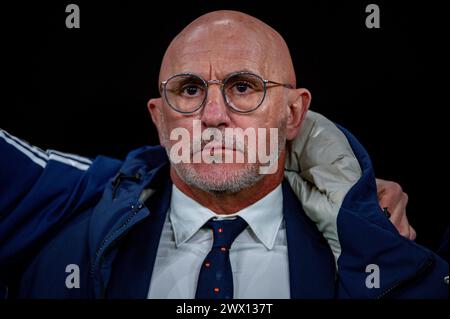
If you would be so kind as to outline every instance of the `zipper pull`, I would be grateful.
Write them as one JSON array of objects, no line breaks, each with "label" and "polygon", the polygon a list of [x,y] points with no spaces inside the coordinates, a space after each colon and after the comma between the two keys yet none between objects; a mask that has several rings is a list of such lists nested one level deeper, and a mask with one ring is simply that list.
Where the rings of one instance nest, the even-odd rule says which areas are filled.
[{"label": "zipper pull", "polygon": [[137,182],[141,180],[142,176],[140,173],[137,173],[133,175],[126,175],[122,172],[119,172],[114,178],[112,181],[112,185],[113,189],[112,190],[112,199],[114,200],[116,197],[117,191],[120,184],[123,180],[130,180],[135,181]]}]

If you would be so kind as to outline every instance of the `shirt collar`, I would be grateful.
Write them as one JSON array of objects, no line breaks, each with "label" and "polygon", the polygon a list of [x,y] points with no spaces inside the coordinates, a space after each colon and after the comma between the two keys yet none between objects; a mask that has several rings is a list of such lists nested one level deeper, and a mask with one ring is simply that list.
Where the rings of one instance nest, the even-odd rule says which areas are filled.
[{"label": "shirt collar", "polygon": [[169,217],[173,228],[175,238],[175,242],[178,247],[190,239],[206,222],[212,218],[217,218],[221,219],[239,216],[243,218],[248,224],[259,240],[264,244],[267,249],[272,249],[283,218],[283,198],[281,185],[277,186],[274,190],[258,201],[234,214],[225,216],[216,214],[186,195],[173,184]]}]

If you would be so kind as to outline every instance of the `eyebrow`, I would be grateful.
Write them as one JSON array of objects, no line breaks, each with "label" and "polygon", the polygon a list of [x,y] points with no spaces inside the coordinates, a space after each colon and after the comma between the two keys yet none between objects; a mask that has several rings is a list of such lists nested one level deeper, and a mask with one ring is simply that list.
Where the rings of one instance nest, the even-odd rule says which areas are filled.
[{"label": "eyebrow", "polygon": [[262,77],[263,77],[263,76],[259,74],[259,72],[249,69],[245,68],[243,69],[237,70],[229,73],[225,75],[227,76],[223,77],[226,78],[231,75],[237,73],[246,72],[258,75]]},{"label": "eyebrow", "polygon": [[[258,75],[264,79],[265,77],[258,72],[254,70],[246,68],[242,68],[244,69],[241,69],[227,73],[225,76],[220,79],[221,80],[225,79],[231,75],[237,73],[243,72],[247,72]],[[183,74],[190,74],[198,76],[204,79],[208,78],[202,75],[202,74],[190,71],[181,71],[183,72],[175,73],[167,78],[166,80],[161,81],[160,85],[163,81],[167,81],[167,79],[172,77],[176,75]]]},{"label": "eyebrow", "polygon": [[[236,70],[228,73],[223,76],[222,79],[224,79],[228,77],[233,74],[244,72],[246,72],[250,73],[255,74],[263,78],[264,78],[260,73],[254,70],[246,68],[244,68],[242,69]],[[205,79],[206,79],[206,77],[198,73],[192,72],[180,72],[182,73],[193,74],[201,77]],[[178,74],[180,74],[179,72]]]}]

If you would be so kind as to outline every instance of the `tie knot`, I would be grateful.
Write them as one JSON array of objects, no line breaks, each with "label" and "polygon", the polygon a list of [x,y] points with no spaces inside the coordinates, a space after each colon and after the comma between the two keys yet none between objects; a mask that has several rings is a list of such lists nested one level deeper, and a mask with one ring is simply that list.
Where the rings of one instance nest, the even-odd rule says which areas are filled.
[{"label": "tie knot", "polygon": [[213,230],[213,248],[217,248],[228,251],[232,244],[236,238],[247,226],[247,222],[238,215],[235,219],[211,220],[207,222],[206,226]]}]

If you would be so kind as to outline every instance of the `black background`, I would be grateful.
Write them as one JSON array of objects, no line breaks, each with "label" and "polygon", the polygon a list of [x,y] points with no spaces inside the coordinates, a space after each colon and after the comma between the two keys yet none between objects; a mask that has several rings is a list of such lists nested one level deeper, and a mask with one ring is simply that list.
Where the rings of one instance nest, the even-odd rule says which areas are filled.
[{"label": "black background", "polygon": [[[42,148],[51,148],[93,157],[99,154],[122,158],[131,150],[145,144],[158,144],[157,135],[146,109],[147,99],[158,96],[157,81],[161,58],[171,39],[186,25],[201,14],[218,9],[235,9],[254,15],[279,31],[290,47],[297,73],[298,85],[309,89],[313,94],[312,110],[319,112],[350,130],[362,143],[371,155],[377,177],[398,181],[409,195],[408,216],[418,233],[418,242],[435,249],[447,224],[447,193],[441,182],[445,182],[444,133],[446,126],[438,123],[443,117],[444,102],[438,99],[438,75],[442,72],[438,60],[444,40],[439,34],[438,17],[443,8],[436,4],[429,3],[366,1],[220,1],[73,1],[47,2],[41,1],[1,4],[1,57],[2,96],[0,110],[0,127]],[[81,13],[81,29],[67,29],[65,8],[70,3],[79,4]],[[365,8],[370,3],[379,4],[381,14],[381,29],[367,29]]]}]

